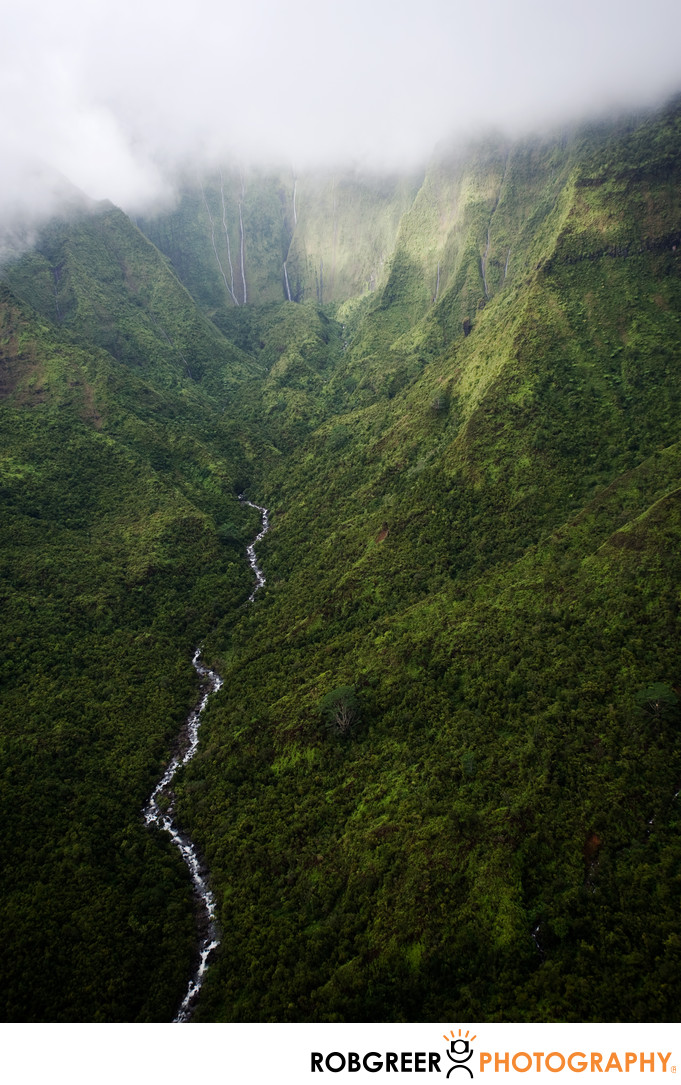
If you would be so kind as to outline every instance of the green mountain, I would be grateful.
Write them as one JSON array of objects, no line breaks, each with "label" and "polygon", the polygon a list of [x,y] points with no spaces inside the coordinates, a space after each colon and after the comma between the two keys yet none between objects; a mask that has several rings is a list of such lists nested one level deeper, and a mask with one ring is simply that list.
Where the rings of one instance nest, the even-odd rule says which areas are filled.
[{"label": "green mountain", "polygon": [[[140,812],[192,697],[191,653],[199,642],[226,682],[206,713],[199,750],[177,784],[179,816],[207,861],[224,938],[195,1013],[199,1020],[674,1020],[678,1014],[681,788],[679,636],[681,213],[681,108],[675,103],[657,115],[514,142],[491,138],[438,153],[420,178],[299,177],[228,171],[184,182],[176,208],[136,222],[109,206],[49,226],[33,250],[7,269],[3,298],[2,433],[7,622],[2,709],[7,845],[3,850],[6,1016],[10,1019],[159,1020],[171,1017],[186,983],[194,936],[187,880],[166,842],[143,829]],[[268,584],[248,608],[251,575],[244,552],[258,519],[235,499],[242,489],[270,510],[271,530],[257,550]]]}]

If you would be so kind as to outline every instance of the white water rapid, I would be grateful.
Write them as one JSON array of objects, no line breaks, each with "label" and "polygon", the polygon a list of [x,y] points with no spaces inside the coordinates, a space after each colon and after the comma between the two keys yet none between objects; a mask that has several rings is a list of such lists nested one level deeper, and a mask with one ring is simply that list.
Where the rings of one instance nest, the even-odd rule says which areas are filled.
[{"label": "white water rapid", "polygon": [[243,494],[238,497],[241,502],[261,512],[262,516],[262,529],[256,537],[251,545],[247,547],[247,554],[249,563],[255,574],[256,578],[256,586],[249,598],[249,602],[253,601],[258,590],[264,586],[266,579],[257,563],[255,552],[255,546],[265,535],[269,529],[268,510],[249,501],[248,501]]},{"label": "white water rapid", "polygon": [[[200,662],[201,648],[197,647],[191,662],[201,680],[201,698],[186,720],[178,738],[178,751],[172,758],[165,772],[153,791],[143,810],[145,824],[168,832],[189,870],[197,904],[197,914],[200,933],[199,962],[189,982],[187,991],[173,1022],[181,1023],[188,1022],[198,999],[211,954],[220,944],[217,924],[215,899],[209,886],[207,874],[194,844],[188,835],[179,830],[174,820],[175,798],[171,785],[178,770],[192,759],[198,749],[200,718],[211,695],[223,686],[223,678]],[[266,582],[255,556],[255,546],[269,530],[268,510],[249,501],[241,494],[239,500],[262,513],[262,529],[247,550],[249,563],[256,576],[256,586],[248,600],[252,603],[257,592]]]},{"label": "white water rapid", "polygon": [[188,1021],[201,988],[210,953],[219,946],[219,941],[215,913],[215,901],[194,844],[188,836],[180,831],[174,821],[175,799],[171,787],[172,781],[179,769],[190,761],[197,749],[200,717],[211,695],[222,687],[223,679],[200,662],[200,648],[196,649],[192,663],[202,681],[200,701],[190,713],[180,733],[179,750],[172,758],[163,776],[152,793],[143,811],[146,826],[155,826],[169,833],[189,870],[196,899],[201,937],[199,949],[200,959],[174,1022],[184,1022]]}]

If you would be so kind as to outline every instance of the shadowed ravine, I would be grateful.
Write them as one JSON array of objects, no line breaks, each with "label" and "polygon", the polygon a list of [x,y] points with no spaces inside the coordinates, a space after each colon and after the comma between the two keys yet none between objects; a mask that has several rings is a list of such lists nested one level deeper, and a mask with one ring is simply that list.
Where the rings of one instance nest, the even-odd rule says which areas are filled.
[{"label": "shadowed ravine", "polygon": [[[145,824],[168,832],[187,866],[191,877],[196,905],[197,924],[200,932],[199,961],[189,982],[186,994],[173,1021],[179,1023],[188,1022],[196,1005],[212,953],[220,944],[215,912],[215,900],[209,885],[207,871],[191,838],[179,829],[174,819],[175,799],[171,784],[178,770],[192,759],[197,749],[201,715],[211,695],[222,687],[224,681],[217,673],[204,666],[200,660],[201,647],[197,647],[191,662],[201,680],[201,698],[186,719],[177,741],[177,749],[160,781],[156,786],[143,810]],[[269,530],[268,510],[252,503],[240,495],[239,500],[259,510],[262,515],[262,529],[247,550],[248,561],[256,576],[256,585],[248,601],[252,602],[257,592],[266,582],[255,556],[255,546]]]}]

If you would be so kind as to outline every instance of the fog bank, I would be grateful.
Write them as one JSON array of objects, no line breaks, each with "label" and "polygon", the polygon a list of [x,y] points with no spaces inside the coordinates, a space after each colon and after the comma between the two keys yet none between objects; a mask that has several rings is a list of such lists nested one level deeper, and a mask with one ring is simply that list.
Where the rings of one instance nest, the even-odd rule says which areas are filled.
[{"label": "fog bank", "polygon": [[178,167],[198,169],[221,160],[306,166],[363,163],[376,167],[410,166],[427,157],[437,141],[492,126],[514,132],[608,110],[652,105],[679,88],[677,45],[681,30],[681,6],[674,0],[650,0],[645,4],[608,0],[579,0],[562,6],[534,0],[489,0],[483,6],[449,0],[424,0],[416,5],[400,0],[335,0],[323,4],[294,0],[284,5],[265,0],[234,3],[103,0],[87,5],[78,0],[49,5],[43,0],[27,0],[3,16],[3,59],[0,82],[5,107],[0,126],[7,167],[0,178],[0,217],[7,223],[30,208],[38,215],[52,212],[56,189],[36,183],[37,173],[56,171],[94,199],[108,198],[130,210],[141,209],[169,192],[165,177]]}]

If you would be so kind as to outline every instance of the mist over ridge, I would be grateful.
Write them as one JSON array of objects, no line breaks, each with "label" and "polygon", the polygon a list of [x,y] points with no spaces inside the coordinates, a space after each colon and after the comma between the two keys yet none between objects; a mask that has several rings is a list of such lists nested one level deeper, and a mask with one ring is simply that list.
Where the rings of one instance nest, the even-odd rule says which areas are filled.
[{"label": "mist over ridge", "polygon": [[35,0],[5,16],[5,56],[0,83],[7,103],[0,129],[9,166],[0,182],[0,215],[6,223],[29,210],[39,217],[51,214],[59,202],[51,186],[26,185],[25,179],[39,161],[47,172],[56,171],[93,199],[108,198],[131,212],[172,196],[168,179],[181,169],[200,170],[228,160],[260,166],[290,164],[298,170],[351,164],[377,170],[411,168],[427,159],[438,142],[496,127],[511,135],[576,118],[659,103],[678,87],[676,44],[681,26],[681,11],[667,0],[623,7],[612,0],[554,8],[529,0],[510,5],[494,0],[483,7],[426,0],[416,11],[405,2],[361,4],[356,0],[317,7],[308,0],[295,0],[284,7],[257,0],[246,9],[200,0],[192,6],[103,2],[86,8],[72,0],[57,9]]}]

